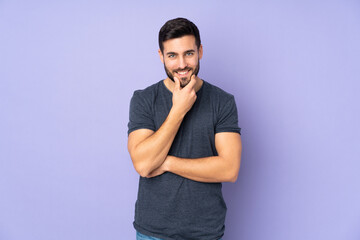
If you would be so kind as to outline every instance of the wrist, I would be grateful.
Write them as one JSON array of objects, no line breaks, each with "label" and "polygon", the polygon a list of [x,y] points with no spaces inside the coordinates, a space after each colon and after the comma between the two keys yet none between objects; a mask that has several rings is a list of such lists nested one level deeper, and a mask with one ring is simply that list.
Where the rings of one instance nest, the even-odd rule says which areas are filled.
[{"label": "wrist", "polygon": [[170,115],[181,121],[182,121],[186,114],[186,111],[185,113],[180,109],[173,105],[170,111],[169,115]]},{"label": "wrist", "polygon": [[163,166],[165,171],[169,172],[170,170],[171,172],[171,164],[173,156],[169,155],[168,155],[165,160]]}]

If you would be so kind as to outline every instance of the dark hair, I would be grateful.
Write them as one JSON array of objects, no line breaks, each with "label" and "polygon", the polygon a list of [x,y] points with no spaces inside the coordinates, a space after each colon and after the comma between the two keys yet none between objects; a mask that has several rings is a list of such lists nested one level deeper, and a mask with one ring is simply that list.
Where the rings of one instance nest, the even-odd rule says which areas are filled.
[{"label": "dark hair", "polygon": [[195,38],[195,42],[199,50],[199,48],[201,43],[199,30],[195,24],[187,19],[183,18],[176,18],[166,22],[162,27],[159,32],[159,46],[162,53],[164,48],[163,46],[163,42],[170,39],[179,38],[186,35],[193,35]]}]

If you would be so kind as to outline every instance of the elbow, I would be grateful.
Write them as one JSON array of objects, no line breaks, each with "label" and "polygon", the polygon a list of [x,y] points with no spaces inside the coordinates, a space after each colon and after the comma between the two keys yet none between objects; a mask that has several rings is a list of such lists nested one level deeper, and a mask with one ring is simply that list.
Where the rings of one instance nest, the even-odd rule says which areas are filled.
[{"label": "elbow", "polygon": [[133,152],[135,151],[128,151],[130,152],[130,156],[135,170],[141,177],[147,177],[150,173],[151,172],[146,164],[146,161],[142,160],[143,161],[139,160],[142,159]]},{"label": "elbow", "polygon": [[[226,175],[226,182],[236,183],[235,182],[237,181],[240,168],[240,164],[235,164],[231,166]],[[238,161],[237,163],[239,163]]]},{"label": "elbow", "polygon": [[138,172],[140,176],[145,178],[148,177],[149,173],[147,172]]},{"label": "elbow", "polygon": [[146,177],[150,174],[150,170],[146,168],[147,167],[142,164],[135,164],[134,162],[134,167],[137,173],[142,177]]},{"label": "elbow", "polygon": [[233,171],[229,171],[227,175],[226,175],[224,180],[226,180],[223,182],[228,182],[235,183],[237,181],[238,175],[238,171],[231,170]]},{"label": "elbow", "polygon": [[136,169],[137,172],[140,176],[145,178],[149,176],[150,172],[149,171]]},{"label": "elbow", "polygon": [[221,181],[219,178],[220,182],[228,182],[235,183],[237,180],[238,176],[238,172],[236,172],[232,170],[233,171],[228,171],[227,173],[222,176]]},{"label": "elbow", "polygon": [[231,176],[228,180],[228,182],[235,183],[237,181],[238,175],[239,174],[233,174],[233,176]]}]

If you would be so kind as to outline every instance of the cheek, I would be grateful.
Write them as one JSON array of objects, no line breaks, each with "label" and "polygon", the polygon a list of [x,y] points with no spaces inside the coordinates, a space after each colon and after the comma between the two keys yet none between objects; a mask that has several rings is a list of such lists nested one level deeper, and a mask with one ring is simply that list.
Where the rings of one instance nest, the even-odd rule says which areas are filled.
[{"label": "cheek", "polygon": [[189,60],[188,64],[192,67],[195,67],[198,63],[198,58],[191,58],[193,59]]},{"label": "cheek", "polygon": [[176,64],[174,62],[170,61],[169,61],[165,63],[166,68],[170,70],[172,70],[176,68]]}]

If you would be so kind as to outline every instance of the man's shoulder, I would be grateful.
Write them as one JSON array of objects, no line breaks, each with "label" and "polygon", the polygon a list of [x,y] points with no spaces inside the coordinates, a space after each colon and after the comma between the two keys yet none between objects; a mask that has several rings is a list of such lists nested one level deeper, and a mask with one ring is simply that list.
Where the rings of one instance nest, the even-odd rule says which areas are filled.
[{"label": "man's shoulder", "polygon": [[161,80],[143,89],[139,89],[134,91],[134,95],[149,96],[156,94],[156,93],[161,85],[163,80]]},{"label": "man's shoulder", "polygon": [[159,90],[161,87],[162,81],[157,82],[143,89],[135,90],[131,99],[131,104],[134,105],[139,105],[143,106],[147,108],[151,108],[152,105],[158,94]]},{"label": "man's shoulder", "polygon": [[206,81],[204,81],[204,93],[205,91],[207,95],[208,93],[211,97],[215,97],[223,100],[232,98],[234,97],[233,94],[230,93],[217,86]]}]

